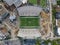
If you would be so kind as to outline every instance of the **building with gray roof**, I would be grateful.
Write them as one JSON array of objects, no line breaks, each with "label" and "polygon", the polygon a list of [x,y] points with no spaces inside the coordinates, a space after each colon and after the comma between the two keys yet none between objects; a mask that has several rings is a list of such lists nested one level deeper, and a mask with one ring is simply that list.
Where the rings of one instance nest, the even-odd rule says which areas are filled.
[{"label": "building with gray roof", "polygon": [[60,12],[57,12],[56,15],[56,19],[60,19]]},{"label": "building with gray roof", "polygon": [[18,0],[4,0],[4,2],[5,2],[10,6],[14,4],[16,7],[20,6],[22,3],[22,1]]}]

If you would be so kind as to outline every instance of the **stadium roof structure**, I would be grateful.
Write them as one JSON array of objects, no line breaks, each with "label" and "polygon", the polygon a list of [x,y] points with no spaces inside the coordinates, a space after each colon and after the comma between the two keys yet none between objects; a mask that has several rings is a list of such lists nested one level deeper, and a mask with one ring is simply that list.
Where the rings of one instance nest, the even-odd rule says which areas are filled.
[{"label": "stadium roof structure", "polygon": [[42,10],[42,8],[41,7],[33,6],[25,6],[17,8],[18,12],[20,16],[38,16]]},{"label": "stadium roof structure", "polygon": [[23,39],[36,39],[37,37],[41,37],[41,35],[39,31],[39,29],[20,29],[17,36],[19,37],[23,37]]}]

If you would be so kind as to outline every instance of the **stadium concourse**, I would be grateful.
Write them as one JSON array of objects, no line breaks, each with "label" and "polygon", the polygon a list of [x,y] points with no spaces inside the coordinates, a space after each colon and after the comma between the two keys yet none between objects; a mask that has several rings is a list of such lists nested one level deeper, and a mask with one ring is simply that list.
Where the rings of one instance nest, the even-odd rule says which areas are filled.
[{"label": "stadium concourse", "polygon": [[19,17],[20,21],[20,29],[17,36],[20,37],[22,37],[24,39],[36,39],[40,37],[41,37],[41,35],[39,31],[40,29],[40,13],[42,10],[42,8],[40,7],[34,6],[30,6],[26,5],[28,6],[22,6],[24,7],[17,8],[20,18]]}]

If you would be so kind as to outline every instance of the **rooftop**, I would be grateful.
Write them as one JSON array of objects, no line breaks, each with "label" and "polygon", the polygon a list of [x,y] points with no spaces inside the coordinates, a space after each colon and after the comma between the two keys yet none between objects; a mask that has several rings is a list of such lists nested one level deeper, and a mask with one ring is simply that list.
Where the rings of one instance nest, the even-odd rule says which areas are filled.
[{"label": "rooftop", "polygon": [[57,12],[56,15],[56,19],[60,19],[60,12]]}]

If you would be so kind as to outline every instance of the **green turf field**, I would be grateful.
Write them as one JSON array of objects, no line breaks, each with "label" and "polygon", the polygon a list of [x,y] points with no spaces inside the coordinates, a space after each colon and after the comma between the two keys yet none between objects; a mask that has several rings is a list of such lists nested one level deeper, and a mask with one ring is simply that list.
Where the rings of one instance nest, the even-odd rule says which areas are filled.
[{"label": "green turf field", "polygon": [[29,18],[20,17],[20,26],[39,26],[39,18],[33,18],[29,17],[31,18],[27,17]]}]

